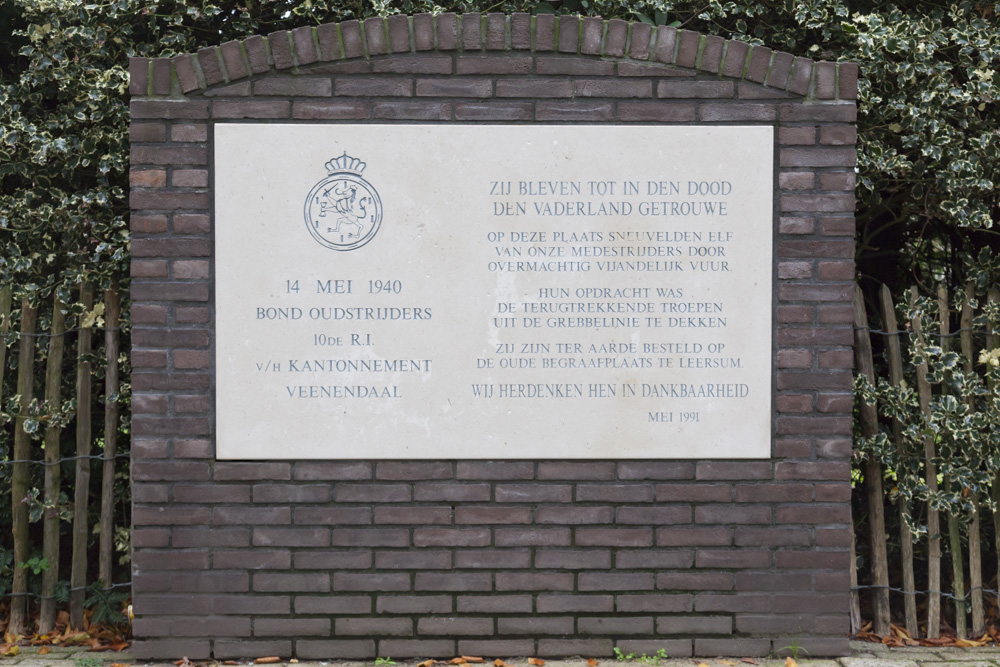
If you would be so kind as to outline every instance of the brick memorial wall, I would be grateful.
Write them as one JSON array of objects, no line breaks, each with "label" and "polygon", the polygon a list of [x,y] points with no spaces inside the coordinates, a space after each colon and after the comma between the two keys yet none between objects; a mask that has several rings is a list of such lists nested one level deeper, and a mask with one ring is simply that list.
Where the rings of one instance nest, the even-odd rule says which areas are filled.
[{"label": "brick memorial wall", "polygon": [[[134,652],[138,658],[252,658],[268,655],[305,659],[485,656],[610,656],[613,650],[686,656],[763,655],[797,642],[814,657],[847,651],[849,577],[853,258],[857,66],[820,62],[688,31],[597,18],[443,14],[343,22],[257,36],[177,57],[131,60],[132,358]],[[516,137],[553,125],[552,136],[568,136],[567,124],[616,137],[637,137],[726,136],[731,131],[766,137],[764,174],[764,228],[756,237],[768,288],[752,329],[728,334],[733,342],[755,333],[763,346],[758,404],[767,406],[755,450],[741,448],[740,433],[722,438],[664,438],[628,448],[655,430],[637,431],[617,442],[608,434],[585,456],[566,455],[554,426],[542,425],[536,446],[522,429],[516,449],[490,445],[494,422],[480,434],[446,431],[435,459],[435,430],[411,457],[405,443],[367,458],[364,440],[346,442],[359,417],[347,417],[336,456],[296,449],[339,423],[324,412],[322,427],[283,442],[282,403],[238,413],[238,403],[258,387],[253,374],[233,382],[233,304],[262,292],[231,252],[241,219],[252,225],[256,199],[238,194],[230,166],[241,162],[234,137],[313,131],[324,137],[377,132],[379,124],[409,126],[385,130],[385,136],[447,126],[485,142],[470,126],[496,126]],[[251,145],[246,160],[264,181],[282,178],[293,159]],[[284,248],[277,240],[241,264],[262,269]],[[569,406],[561,420],[600,418],[602,409]],[[322,166],[296,198],[301,226],[301,199],[323,175]],[[478,145],[470,144],[463,171],[474,171]],[[242,197],[245,208],[234,222],[230,205]],[[542,417],[525,413],[500,430]],[[603,146],[611,165],[624,150]],[[295,329],[273,329],[279,342]]]}]

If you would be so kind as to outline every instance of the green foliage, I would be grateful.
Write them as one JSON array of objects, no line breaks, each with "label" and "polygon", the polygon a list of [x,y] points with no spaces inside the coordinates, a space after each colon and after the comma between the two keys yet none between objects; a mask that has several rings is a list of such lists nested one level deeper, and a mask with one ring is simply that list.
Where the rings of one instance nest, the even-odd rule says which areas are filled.
[{"label": "green foliage", "polygon": [[49,569],[49,565],[47,559],[36,556],[34,556],[26,562],[22,562],[18,563],[18,568],[30,570],[34,575],[38,575]]},{"label": "green foliage", "polygon": [[655,654],[651,656],[644,653],[640,654],[634,652],[624,653],[619,647],[614,647],[613,651],[617,661],[636,661],[642,664],[650,665],[657,667],[661,661],[669,659],[665,649],[659,649]]},{"label": "green foliage", "polygon": [[[861,400],[878,405],[883,420],[881,432],[871,438],[856,437],[856,444],[862,456],[878,460],[897,476],[893,496],[909,510],[903,513],[914,535],[926,534],[926,526],[918,523],[918,502],[967,522],[971,518],[975,504],[995,510],[990,490],[1000,470],[1000,397],[995,388],[1000,385],[1000,349],[984,350],[967,360],[959,351],[957,339],[937,335],[940,315],[937,299],[921,298],[900,313],[906,321],[917,320],[924,335],[923,343],[912,330],[908,335],[908,356],[904,370],[904,381],[897,387],[882,378],[874,387],[859,375],[856,381],[856,392]],[[1000,263],[990,257],[980,257],[978,264],[968,263],[971,282],[977,288],[969,305],[978,313],[973,322],[973,331],[1000,330],[1000,304],[986,302],[987,289],[999,283]],[[934,444],[935,455],[932,460],[940,477],[952,481],[932,492],[927,482],[924,443],[927,438]],[[926,413],[921,410],[917,387],[918,376],[924,363],[932,392]],[[964,290],[950,299],[954,309],[960,310],[965,300]],[[898,447],[892,436],[893,422],[897,423],[900,436]],[[978,333],[973,336],[974,347],[978,348],[986,340]],[[988,280],[979,280],[984,272]]]},{"label": "green foliage", "polygon": [[129,596],[126,589],[105,589],[103,582],[98,582],[87,587],[87,596],[84,603],[84,607],[92,610],[91,622],[98,624],[107,624],[118,627],[124,627],[128,625],[128,619],[124,611]]},{"label": "green foliage", "polygon": [[375,667],[392,667],[397,664],[397,663],[387,656],[388,657],[377,657],[374,663]]}]

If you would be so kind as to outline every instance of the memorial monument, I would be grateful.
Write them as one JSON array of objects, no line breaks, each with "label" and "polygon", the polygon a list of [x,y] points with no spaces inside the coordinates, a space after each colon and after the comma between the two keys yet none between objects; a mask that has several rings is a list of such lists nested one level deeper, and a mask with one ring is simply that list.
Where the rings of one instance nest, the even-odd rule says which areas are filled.
[{"label": "memorial monument", "polygon": [[857,67],[824,63],[672,28],[572,17],[443,14],[344,22],[250,38],[170,59],[133,59],[132,80],[135,651],[139,658],[323,658],[610,655],[612,650],[671,655],[765,654],[796,642],[815,656],[846,652],[849,585],[853,231]]}]

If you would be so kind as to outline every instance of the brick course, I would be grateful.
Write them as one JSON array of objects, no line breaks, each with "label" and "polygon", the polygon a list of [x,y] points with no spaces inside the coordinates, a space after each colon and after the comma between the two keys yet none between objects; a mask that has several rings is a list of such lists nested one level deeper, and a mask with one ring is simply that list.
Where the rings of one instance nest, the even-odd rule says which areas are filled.
[{"label": "brick course", "polygon": [[[441,14],[369,19],[272,33],[169,59],[131,60],[132,226],[135,655],[139,658],[245,658],[272,654],[303,659],[484,655],[609,656],[614,647],[653,654],[662,647],[673,657],[769,653],[797,638],[813,656],[845,652],[849,508],[851,299],[857,66],[820,62],[675,28],[575,17]],[[525,122],[766,124],[776,127],[775,258],[775,437],[772,461],[323,461],[220,462],[213,459],[212,138],[214,123],[245,118],[274,122]]]}]

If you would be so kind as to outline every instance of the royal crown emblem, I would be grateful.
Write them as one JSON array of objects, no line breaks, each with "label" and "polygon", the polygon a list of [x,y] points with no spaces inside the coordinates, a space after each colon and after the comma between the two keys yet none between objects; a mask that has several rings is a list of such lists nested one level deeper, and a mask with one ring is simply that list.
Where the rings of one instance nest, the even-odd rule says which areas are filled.
[{"label": "royal crown emblem", "polygon": [[366,167],[366,163],[344,152],[342,156],[333,158],[325,163],[328,176],[314,186],[305,201],[304,215],[307,228],[314,239],[324,246],[339,251],[355,250],[367,244],[378,232],[382,218],[382,205],[377,190],[361,176]]}]

